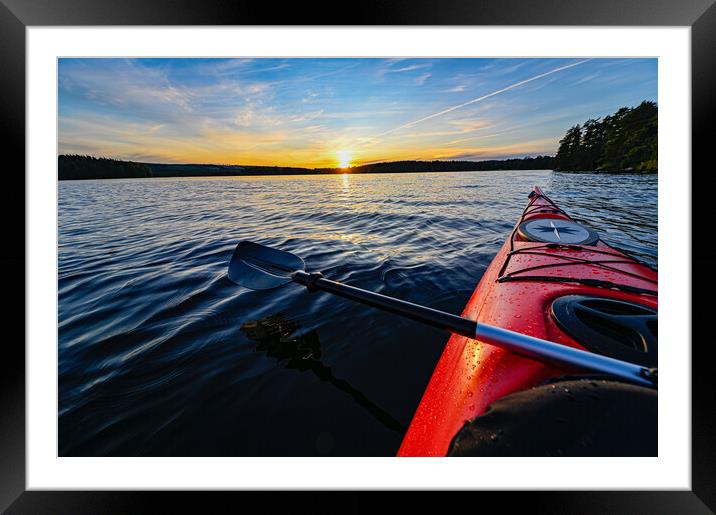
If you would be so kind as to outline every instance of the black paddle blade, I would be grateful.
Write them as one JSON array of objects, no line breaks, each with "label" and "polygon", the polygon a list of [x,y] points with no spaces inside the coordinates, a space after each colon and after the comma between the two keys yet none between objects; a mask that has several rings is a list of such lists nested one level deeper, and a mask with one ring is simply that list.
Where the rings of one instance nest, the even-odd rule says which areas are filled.
[{"label": "black paddle blade", "polygon": [[230,280],[239,285],[254,290],[272,289],[284,285],[292,280],[291,274],[296,271],[305,269],[305,263],[301,258],[293,254],[248,241],[242,241],[236,246],[228,268],[228,276]]}]

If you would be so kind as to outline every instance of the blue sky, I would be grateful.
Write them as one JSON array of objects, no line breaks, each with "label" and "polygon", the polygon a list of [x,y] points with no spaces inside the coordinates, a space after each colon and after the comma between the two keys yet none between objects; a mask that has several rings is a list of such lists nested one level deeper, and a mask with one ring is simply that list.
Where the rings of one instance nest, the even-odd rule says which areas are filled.
[{"label": "blue sky", "polygon": [[657,101],[657,59],[553,59],[535,58],[385,59],[323,58],[259,59],[88,59],[66,58],[59,60],[59,152],[85,154],[151,162],[249,164],[316,167],[404,159],[461,159],[480,160],[556,153],[559,140],[570,126],[615,112],[619,107],[637,105],[644,100]]}]

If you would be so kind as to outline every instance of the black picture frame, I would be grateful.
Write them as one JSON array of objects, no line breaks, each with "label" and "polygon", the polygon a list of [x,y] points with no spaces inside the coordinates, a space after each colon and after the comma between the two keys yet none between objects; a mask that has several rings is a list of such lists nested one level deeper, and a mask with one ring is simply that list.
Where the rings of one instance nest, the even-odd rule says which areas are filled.
[{"label": "black picture frame", "polygon": [[[33,271],[25,269],[24,181],[25,159],[25,29],[32,26],[93,25],[526,25],[691,26],[692,50],[692,169],[700,172],[692,174],[692,243],[708,232],[711,187],[703,182],[714,173],[706,164],[714,140],[716,113],[716,9],[713,0],[557,0],[547,1],[513,0],[404,0],[347,4],[323,2],[275,4],[237,0],[232,2],[217,0],[53,0],[1,0],[0,5],[0,60],[2,73],[0,103],[6,157],[5,186],[17,203],[2,202],[5,244],[0,261],[7,276],[3,326],[7,330],[0,356],[0,508],[10,513],[137,513],[154,511],[150,506],[159,501],[166,510],[167,492],[55,492],[25,491],[25,351],[24,347],[25,293],[25,277]],[[469,503],[489,501],[507,509],[523,506],[536,513],[713,513],[716,509],[716,409],[716,389],[709,352],[708,321],[712,303],[706,295],[716,284],[712,270],[716,262],[710,244],[692,245],[691,271],[698,280],[692,282],[692,487],[691,491],[547,492],[482,492],[470,497]],[[243,505],[270,500],[272,510],[283,504],[318,511],[366,511],[378,503],[374,493],[334,493],[330,503],[310,492],[296,493],[289,498],[274,493],[250,493],[258,499],[242,499]],[[233,493],[174,493],[170,497],[182,510],[197,508],[209,512],[208,504],[238,508]],[[16,337],[9,337],[12,328],[20,329]],[[422,503],[422,495],[413,495],[412,500]],[[689,170],[683,170],[684,180],[689,180]],[[18,213],[23,213],[23,224],[18,223]]]}]

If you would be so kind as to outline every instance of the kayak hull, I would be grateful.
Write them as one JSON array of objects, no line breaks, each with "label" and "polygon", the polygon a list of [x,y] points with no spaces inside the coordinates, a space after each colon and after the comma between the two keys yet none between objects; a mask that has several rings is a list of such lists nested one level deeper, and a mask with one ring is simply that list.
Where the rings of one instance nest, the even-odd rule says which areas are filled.
[{"label": "kayak hull", "polygon": [[[581,349],[585,349],[561,330],[550,314],[553,301],[566,295],[586,295],[636,303],[658,309],[658,298],[656,294],[657,272],[600,241],[594,245],[550,248],[543,243],[523,240],[518,230],[520,224],[535,218],[572,219],[535,187],[527,207],[514,229],[487,269],[462,313],[462,317]],[[569,372],[454,333],[449,339],[431,378],[398,452],[398,456],[445,456],[454,436],[466,421],[483,414],[488,405],[506,395],[540,384],[549,379]],[[571,279],[584,280],[595,285],[562,281],[567,276]],[[602,285],[623,285],[626,289],[613,289]]]}]

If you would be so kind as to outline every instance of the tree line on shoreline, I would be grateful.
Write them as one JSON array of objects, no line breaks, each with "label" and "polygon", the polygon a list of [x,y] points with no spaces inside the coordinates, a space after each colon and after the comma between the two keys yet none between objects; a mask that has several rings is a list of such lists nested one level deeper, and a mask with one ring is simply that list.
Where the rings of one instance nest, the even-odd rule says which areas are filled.
[{"label": "tree line on shoreline", "polygon": [[[454,171],[481,171],[504,170],[546,170],[553,169],[554,163],[554,156],[537,156],[533,157],[517,158],[498,160],[472,161],[448,161],[444,160],[426,161],[401,161],[383,162],[352,167],[350,173],[379,173],[402,172],[431,172]],[[336,168],[320,169],[330,173],[343,173],[344,169]]]},{"label": "tree line on shoreline", "polygon": [[643,101],[639,106],[631,108],[623,107],[611,115],[595,119],[589,119],[581,125],[572,126],[560,141],[558,151],[555,157],[555,170],[568,171],[624,171],[649,172],[658,170],[658,109],[655,102]]},{"label": "tree line on shoreline", "polygon": [[152,176],[151,170],[146,164],[112,159],[108,158],[76,155],[60,155],[58,158],[58,176],[59,180],[105,179],[112,178],[143,178]]},{"label": "tree line on shoreline", "polygon": [[59,155],[58,160],[58,180],[159,177],[233,176],[326,174],[357,173],[391,173],[507,170],[548,170],[554,167],[554,156],[542,156],[500,160],[474,161],[406,161],[384,162],[358,166],[349,169],[339,168],[318,168],[314,169],[293,167],[198,164],[182,164],[142,163],[77,155]]}]

